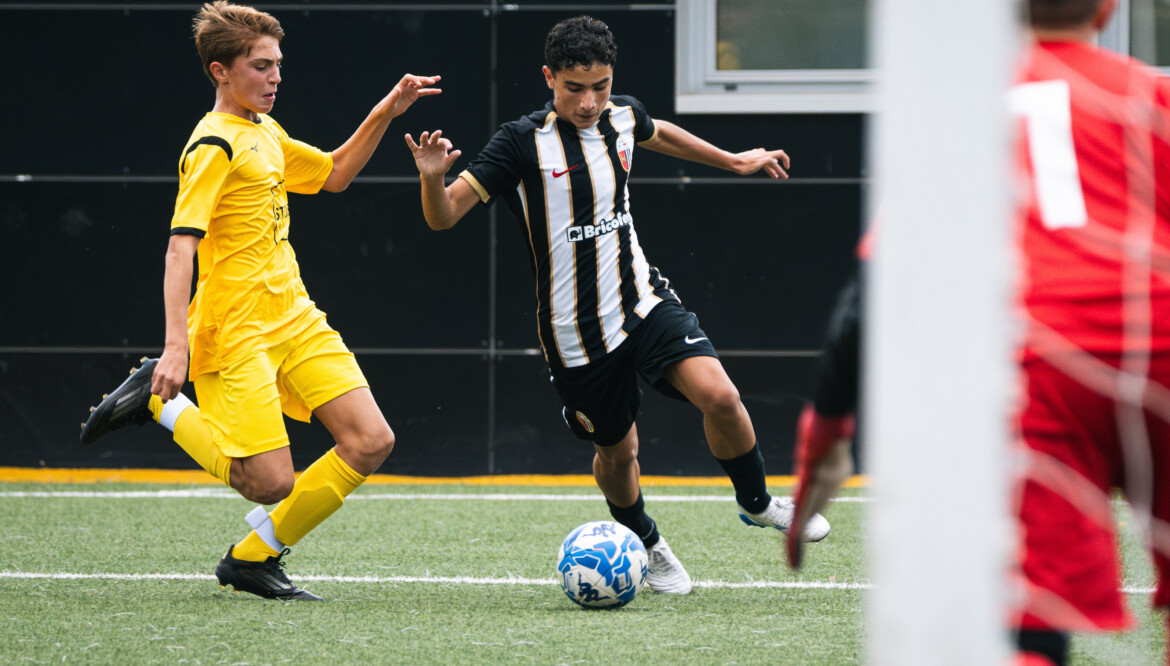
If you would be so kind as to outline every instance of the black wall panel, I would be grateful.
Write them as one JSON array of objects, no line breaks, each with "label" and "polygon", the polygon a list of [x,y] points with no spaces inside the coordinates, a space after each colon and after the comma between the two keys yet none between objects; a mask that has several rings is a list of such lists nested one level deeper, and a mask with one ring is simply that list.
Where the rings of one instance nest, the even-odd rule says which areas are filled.
[{"label": "black wall panel", "polygon": [[0,296],[0,345],[65,346],[126,346],[161,345],[163,332],[162,309],[162,278],[170,216],[174,205],[176,184],[129,182],[0,182],[0,227],[5,234],[4,289]]},{"label": "black wall panel", "polygon": [[[13,252],[5,254],[4,274],[15,278],[0,296],[0,346],[160,346],[163,338],[162,277],[176,183],[0,182],[0,225]],[[455,229],[440,233],[429,230],[422,216],[417,185],[358,183],[342,194],[290,195],[290,242],[297,254],[308,291],[352,347],[481,347],[487,335],[487,272],[489,244],[486,210],[475,210]]]},{"label": "black wall panel", "polygon": [[442,95],[418,100],[406,113],[393,121],[382,144],[363,172],[365,176],[392,175],[418,178],[412,158],[401,137],[409,131],[416,139],[421,132],[439,127],[456,137],[485,134],[489,127],[487,119],[491,73],[486,55],[489,51],[489,22],[480,12],[360,12],[310,11],[281,20],[287,35],[281,45],[286,58],[281,87],[289,92],[279,96],[273,115],[292,135],[328,150],[344,143],[372,107],[407,73],[442,76]]},{"label": "black wall panel", "polygon": [[[5,149],[0,152],[0,174],[176,175],[179,157],[193,127],[214,102],[214,89],[203,73],[190,31],[191,5],[182,10],[116,10],[0,11],[0,57],[4,58],[6,83],[21,96],[22,103],[7,103],[0,112],[6,127],[27,129],[5,133]],[[392,124],[385,146],[374,155],[364,174],[417,175],[400,135],[436,127],[450,128],[460,134],[486,131],[490,75],[487,57],[468,57],[488,52],[488,21],[478,12],[305,11],[277,13],[286,34],[281,46],[285,61],[273,116],[293,136],[329,151],[345,141],[376,102],[389,93],[404,73],[444,75],[442,96],[423,100]],[[44,48],[40,40],[51,34],[54,48]]]},{"label": "black wall panel", "polygon": [[[495,411],[489,409],[489,362],[486,355],[358,353],[358,358],[377,401],[397,437],[394,452],[379,472],[415,475],[540,474],[590,474],[593,449],[589,443],[576,439],[563,422],[559,401],[540,356],[496,356]],[[95,404],[101,393],[121,382],[139,357],[129,353],[4,353],[0,355],[0,465],[39,467],[151,467],[191,469],[194,465],[161,427],[151,424],[123,428],[86,447],[76,439],[89,405]],[[815,370],[816,358],[760,358],[733,354],[722,359],[751,416],[771,474],[788,473],[792,457],[793,424]],[[663,397],[644,384],[645,395],[638,423],[644,474],[721,475],[721,471],[705,446],[700,413],[690,405]],[[321,423],[287,422],[294,460],[298,469],[307,466],[333,444]],[[184,392],[195,395],[190,384]]]},{"label": "black wall panel", "polygon": [[[379,470],[383,473],[419,475],[458,476],[488,474],[488,363],[482,355],[358,354],[358,359],[382,411],[396,436],[396,446],[389,459]],[[312,462],[320,453],[314,450],[308,455],[296,451],[302,440],[312,442],[311,446],[329,447],[332,443],[327,432],[318,422],[289,429],[298,468]]]},{"label": "black wall panel", "polygon": [[[129,367],[137,366],[138,356],[132,354],[0,353],[0,466],[90,467],[107,468],[133,467],[194,468],[194,464],[162,428],[154,424],[127,427],[113,432],[89,446],[78,443],[79,426],[102,393],[124,381]],[[466,475],[487,473],[487,364],[483,357],[468,355],[369,354],[357,355],[377,401],[400,443],[381,472],[423,475]],[[301,470],[333,445],[327,431],[319,422],[304,423],[287,420],[295,464]],[[190,383],[183,392],[195,397]]]},{"label": "black wall panel", "polygon": [[489,238],[486,210],[473,210],[457,227],[443,232],[429,230],[422,215],[418,183],[404,184],[358,183],[343,193],[293,197],[289,202],[293,221],[290,238],[310,294],[351,347],[482,347],[487,337],[488,285],[483,276],[488,272]]},{"label": "black wall panel", "polygon": [[[509,9],[490,1],[423,5],[372,1],[340,4],[308,2],[271,9],[285,27],[283,79],[273,116],[294,136],[328,150],[340,145],[405,72],[442,75],[443,95],[421,100],[394,123],[361,177],[345,193],[291,197],[291,239],[311,294],[354,350],[399,441],[383,472],[403,474],[588,473],[593,452],[566,429],[537,344],[532,279],[517,223],[506,208],[477,207],[452,231],[430,232],[421,215],[416,170],[401,135],[439,128],[464,151],[453,176],[483,147],[498,125],[541,107],[552,97],[541,74],[544,37],[553,22],[586,12],[609,23],[620,46],[614,92],[637,96],[656,118],[672,121],[731,151],[778,146],[790,153],[792,181],[745,178],[641,150],[630,182],[633,215],[647,256],[673,283],[717,345],[756,425],[770,474],[789,473],[795,414],[811,389],[820,339],[837,289],[853,269],[863,198],[863,119],[856,115],[679,115],[674,114],[674,3],[597,0],[561,11],[521,3]],[[87,407],[120,381],[139,356],[161,350],[163,257],[177,184],[176,162],[193,126],[215,100],[189,35],[194,2],[0,6],[0,49],[11,99],[0,108],[0,224],[5,239],[0,274],[0,465],[192,468],[193,464],[157,425],[119,431],[89,448],[76,441]],[[722,474],[705,447],[698,410],[647,391],[639,421],[642,469],[647,474]],[[322,425],[289,423],[295,462],[302,468],[332,444]]]}]

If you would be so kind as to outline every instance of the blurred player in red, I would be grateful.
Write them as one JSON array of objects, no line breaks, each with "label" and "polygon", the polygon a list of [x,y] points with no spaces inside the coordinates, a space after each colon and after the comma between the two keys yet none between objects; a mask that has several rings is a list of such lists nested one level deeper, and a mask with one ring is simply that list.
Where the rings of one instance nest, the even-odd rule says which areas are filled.
[{"label": "blurred player in red", "polygon": [[1111,492],[1121,488],[1154,558],[1158,580],[1153,604],[1164,608],[1170,601],[1166,578],[1170,568],[1170,457],[1170,133],[1170,84],[1141,63],[1095,47],[1092,42],[1116,10],[1117,0],[1029,0],[1027,6],[1032,34],[1010,102],[1019,122],[1016,147],[1022,199],[1017,232],[1023,270],[1018,305],[1025,324],[1019,356],[1022,383],[1014,451],[1019,474],[1012,487],[1021,538],[1012,621],[1019,642],[1018,664],[1065,664],[1069,632],[1125,630],[1135,624],[1119,592],[1120,576]]},{"label": "blurred player in red", "polygon": [[[801,533],[808,517],[823,512],[827,503],[854,471],[851,446],[856,427],[856,415],[859,397],[860,355],[864,266],[859,266],[857,272],[841,290],[829,323],[825,341],[822,347],[814,400],[805,406],[798,421],[795,470],[799,483],[794,498],[795,509],[793,523],[787,535],[788,563],[793,568],[800,568],[803,556],[803,541],[792,536]],[[872,227],[857,248],[858,258],[863,261],[869,259],[873,233]]]}]

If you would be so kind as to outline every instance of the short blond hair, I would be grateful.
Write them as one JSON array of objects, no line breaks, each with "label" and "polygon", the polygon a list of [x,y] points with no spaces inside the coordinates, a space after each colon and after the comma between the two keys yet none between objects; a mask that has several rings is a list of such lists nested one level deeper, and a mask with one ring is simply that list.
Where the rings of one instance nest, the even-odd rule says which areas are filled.
[{"label": "short blond hair", "polygon": [[201,59],[204,72],[217,88],[218,84],[209,68],[214,61],[230,68],[236,58],[247,53],[258,38],[265,36],[272,36],[279,42],[285,34],[278,20],[272,16],[248,6],[230,4],[225,0],[218,0],[210,3],[205,3],[193,20],[193,30],[196,47]]}]

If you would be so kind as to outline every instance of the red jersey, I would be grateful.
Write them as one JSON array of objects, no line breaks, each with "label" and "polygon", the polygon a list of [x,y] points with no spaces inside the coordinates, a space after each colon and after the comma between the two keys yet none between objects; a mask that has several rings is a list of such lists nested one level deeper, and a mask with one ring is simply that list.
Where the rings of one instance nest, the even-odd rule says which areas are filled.
[{"label": "red jersey", "polygon": [[1027,348],[1036,351],[1061,338],[1090,353],[1114,354],[1129,350],[1170,350],[1170,143],[1170,86],[1160,75],[1140,62],[1085,44],[1070,42],[1042,42],[1031,45],[1010,98],[1013,112],[1022,119],[1016,145],[1018,168],[1022,170],[1019,237],[1023,266],[1022,304],[1029,317]]}]

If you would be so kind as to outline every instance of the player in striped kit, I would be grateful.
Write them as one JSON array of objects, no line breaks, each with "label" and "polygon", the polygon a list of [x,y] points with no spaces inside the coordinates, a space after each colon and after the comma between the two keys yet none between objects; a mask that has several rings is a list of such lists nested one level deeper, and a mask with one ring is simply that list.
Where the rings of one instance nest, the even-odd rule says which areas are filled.
[{"label": "player in striped kit", "polygon": [[[644,256],[630,213],[628,183],[635,145],[746,175],[762,170],[772,178],[787,177],[788,156],[781,150],[756,149],[735,154],[720,149],[668,122],[652,120],[638,99],[611,94],[616,51],[611,32],[603,22],[584,16],[558,22],[546,38],[544,78],[554,97],[544,108],[503,126],[480,153],[449,187],[444,178],[460,154],[439,130],[406,139],[421,175],[423,211],[431,229],[450,229],[478,202],[489,205],[502,197],[524,227],[537,286],[538,335],[563,407],[565,422],[578,437],[594,443],[593,473],[615,519],[640,535],[650,555],[649,585],[657,592],[687,594],[692,580],[645,511],[639,483],[637,413],[641,398],[637,374],[666,396],[691,402],[703,412],[708,445],[733,482],[742,520],[751,525],[786,530],[793,516],[792,502],[767,493],[763,461],[749,416],[696,316],[685,309],[668,281]],[[830,525],[819,515],[810,520],[803,536],[813,542],[826,537]]]}]

